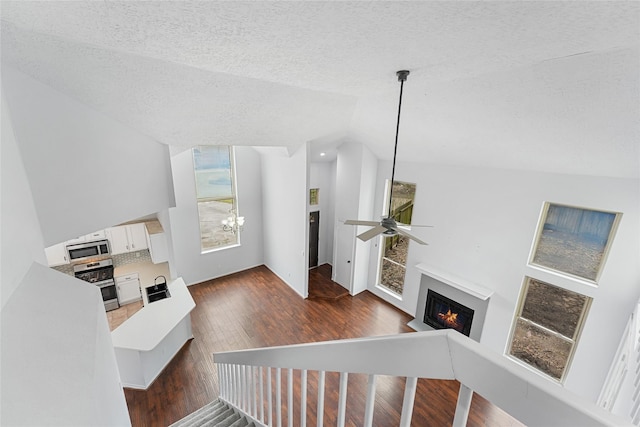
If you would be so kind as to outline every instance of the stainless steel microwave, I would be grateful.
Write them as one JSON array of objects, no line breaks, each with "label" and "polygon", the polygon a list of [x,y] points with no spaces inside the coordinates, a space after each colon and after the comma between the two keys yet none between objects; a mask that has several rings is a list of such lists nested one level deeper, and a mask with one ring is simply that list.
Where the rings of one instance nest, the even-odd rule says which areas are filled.
[{"label": "stainless steel microwave", "polygon": [[100,240],[70,245],[66,247],[70,261],[74,262],[110,255],[110,246],[108,240]]}]

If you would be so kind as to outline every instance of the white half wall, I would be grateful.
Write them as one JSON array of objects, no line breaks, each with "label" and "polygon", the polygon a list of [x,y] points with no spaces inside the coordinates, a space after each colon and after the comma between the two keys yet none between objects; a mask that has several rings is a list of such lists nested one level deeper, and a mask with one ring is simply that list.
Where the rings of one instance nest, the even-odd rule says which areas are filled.
[{"label": "white half wall", "polygon": [[290,157],[284,157],[263,152],[262,157],[263,228],[264,238],[264,253],[265,265],[305,299],[307,297],[308,271],[308,193],[309,171],[307,166],[308,144],[304,144]]},{"label": "white half wall", "polygon": [[[368,290],[415,316],[421,274],[414,266],[422,262],[472,283],[495,290],[489,305],[481,342],[493,350],[504,353],[524,276],[529,276],[582,293],[594,299],[565,384],[566,388],[595,401],[606,376],[629,315],[640,295],[640,240],[640,201],[638,180],[579,176],[509,170],[458,167],[415,163],[399,163],[395,179],[417,183],[417,189],[412,224],[432,224],[435,228],[413,229],[416,235],[429,243],[427,247],[410,242],[403,299],[398,300],[381,291],[370,281]],[[598,286],[578,283],[527,265],[541,210],[545,201],[575,206],[624,213],[622,217]],[[376,206],[383,205],[384,176],[378,177]],[[377,248],[371,250],[369,277],[374,278],[377,265]],[[387,169],[389,162],[380,162],[379,170]]]},{"label": "white half wall", "polygon": [[244,229],[241,233],[239,246],[219,250],[205,253],[201,253],[200,231],[196,197],[195,179],[191,150],[184,150],[173,155],[171,159],[177,207],[169,209],[171,246],[170,253],[174,261],[175,277],[182,277],[187,285],[193,284],[237,272],[263,264],[263,257],[261,171],[260,156],[252,147],[235,147],[236,165],[236,179],[238,198],[238,213],[246,218]]},{"label": "white half wall", "polygon": [[47,267],[44,252],[44,245],[28,180],[12,130],[11,120],[3,98],[2,105],[1,175],[1,211],[2,217],[1,252],[2,278],[0,283],[2,299],[1,318],[1,402],[0,425],[131,425],[124,394],[121,386],[104,305],[99,290],[95,287]]},{"label": "white half wall", "polygon": [[8,109],[2,92],[1,105],[1,118],[0,193],[1,197],[0,208],[0,214],[2,219],[1,236],[1,293],[1,308],[5,305],[34,261],[46,265],[43,240],[31,191],[15,137]]},{"label": "white half wall", "polygon": [[318,266],[328,263],[332,264],[333,258],[334,208],[335,180],[335,161],[333,162],[314,162],[310,163],[310,181],[309,188],[319,188],[319,205],[309,205],[309,212],[320,211],[319,239],[318,248]]},{"label": "white half wall", "polygon": [[168,146],[161,144],[16,70],[5,66],[2,70],[3,88],[31,189],[45,247],[107,227],[158,212],[175,204],[171,176]]}]

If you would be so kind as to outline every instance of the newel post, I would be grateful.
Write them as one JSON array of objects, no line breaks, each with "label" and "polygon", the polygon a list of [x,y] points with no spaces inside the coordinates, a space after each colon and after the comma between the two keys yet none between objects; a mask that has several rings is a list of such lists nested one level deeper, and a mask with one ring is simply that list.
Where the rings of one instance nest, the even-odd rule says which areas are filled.
[{"label": "newel post", "polygon": [[465,427],[467,424],[467,420],[469,413],[473,394],[473,390],[461,383],[460,386],[456,408],[453,422],[452,427]]}]

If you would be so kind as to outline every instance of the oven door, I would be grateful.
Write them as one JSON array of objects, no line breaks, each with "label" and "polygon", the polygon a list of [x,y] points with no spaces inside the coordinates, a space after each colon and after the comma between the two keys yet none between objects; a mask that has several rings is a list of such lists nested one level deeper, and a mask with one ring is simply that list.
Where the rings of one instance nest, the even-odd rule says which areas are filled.
[{"label": "oven door", "polygon": [[101,291],[102,295],[103,301],[109,301],[115,299],[117,299],[117,294],[116,289],[115,282],[110,282],[110,283],[98,285]]},{"label": "oven door", "polygon": [[104,304],[106,311],[114,310],[120,307],[119,302],[117,296],[116,286],[114,281],[110,281],[109,283],[104,283],[98,286],[101,291]]}]

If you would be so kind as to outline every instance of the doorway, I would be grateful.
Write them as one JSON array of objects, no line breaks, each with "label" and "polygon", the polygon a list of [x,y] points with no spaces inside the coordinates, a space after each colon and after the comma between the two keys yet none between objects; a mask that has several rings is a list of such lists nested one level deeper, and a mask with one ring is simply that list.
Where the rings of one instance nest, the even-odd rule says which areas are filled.
[{"label": "doorway", "polygon": [[320,211],[315,211],[309,213],[309,270],[318,266],[318,259],[319,237],[319,219]]}]

